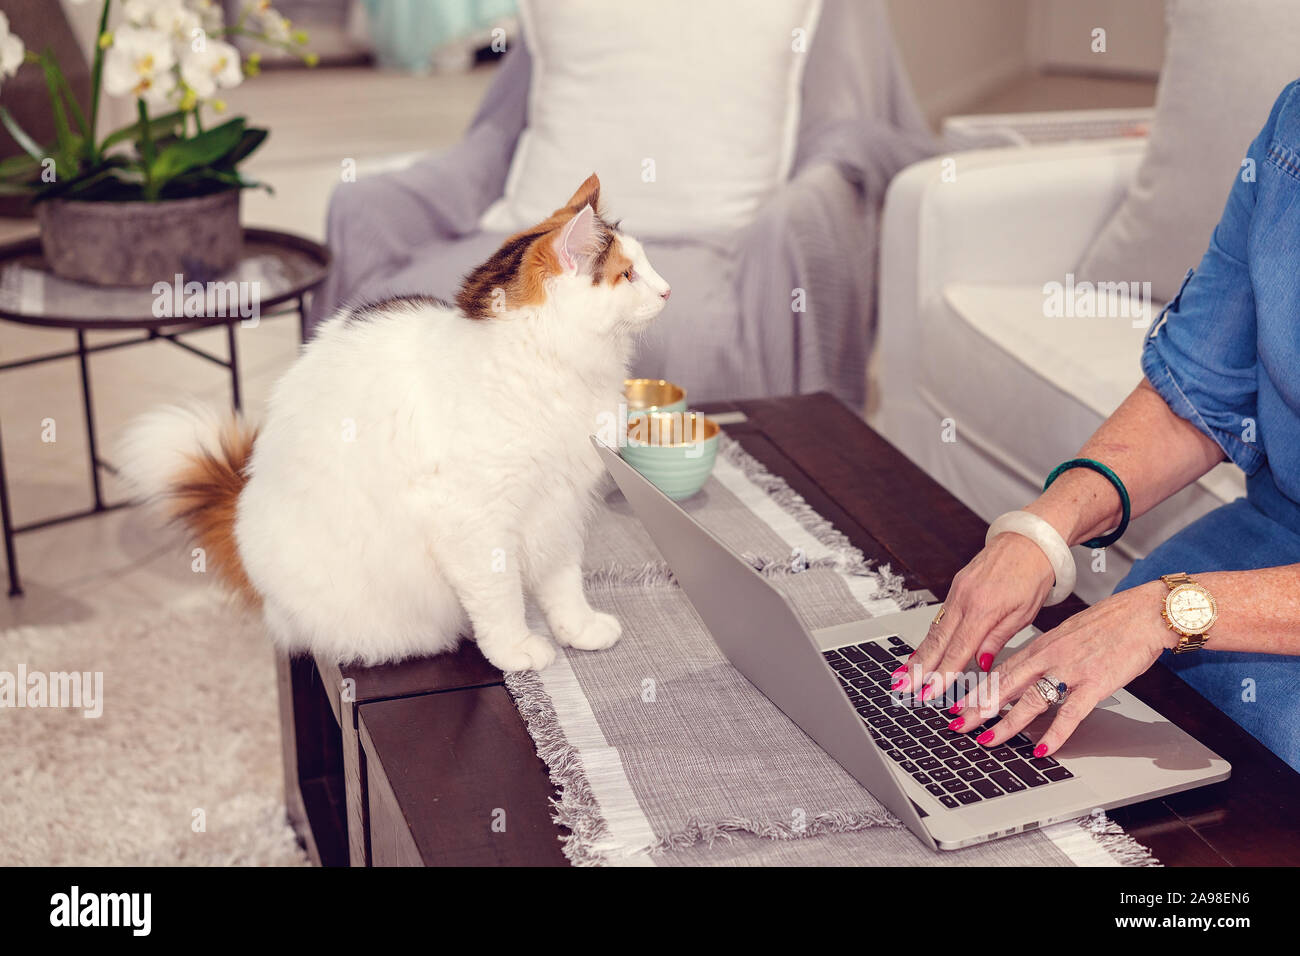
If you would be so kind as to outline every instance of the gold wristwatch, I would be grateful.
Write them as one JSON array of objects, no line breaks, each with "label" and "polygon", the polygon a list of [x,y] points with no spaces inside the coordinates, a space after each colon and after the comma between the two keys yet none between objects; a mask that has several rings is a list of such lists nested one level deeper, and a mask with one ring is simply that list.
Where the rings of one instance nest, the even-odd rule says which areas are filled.
[{"label": "gold wristwatch", "polygon": [[1207,590],[1184,572],[1175,574],[1163,575],[1161,579],[1169,589],[1160,612],[1168,627],[1180,635],[1180,639],[1172,652],[1178,654],[1199,649],[1207,643],[1207,633],[1217,620],[1218,615],[1216,602]]}]

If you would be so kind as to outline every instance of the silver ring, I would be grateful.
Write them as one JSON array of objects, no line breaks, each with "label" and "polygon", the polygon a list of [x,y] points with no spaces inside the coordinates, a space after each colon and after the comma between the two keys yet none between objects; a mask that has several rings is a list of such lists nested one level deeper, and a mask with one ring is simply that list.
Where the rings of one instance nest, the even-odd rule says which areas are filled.
[{"label": "silver ring", "polygon": [[1044,675],[1035,682],[1034,686],[1038,693],[1049,706],[1056,706],[1064,702],[1068,695],[1068,687],[1066,683],[1051,675]]}]

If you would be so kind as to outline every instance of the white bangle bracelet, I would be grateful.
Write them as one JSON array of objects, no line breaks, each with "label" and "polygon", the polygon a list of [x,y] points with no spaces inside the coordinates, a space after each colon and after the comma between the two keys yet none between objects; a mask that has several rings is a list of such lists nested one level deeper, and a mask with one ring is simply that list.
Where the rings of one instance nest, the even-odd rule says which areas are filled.
[{"label": "white bangle bracelet", "polygon": [[1055,582],[1043,605],[1050,606],[1060,603],[1072,592],[1076,579],[1077,569],[1069,547],[1063,537],[1044,519],[1027,511],[1019,510],[1003,514],[990,525],[986,537],[986,545],[1001,533],[1014,533],[1027,538],[1037,544],[1049,561],[1054,571]]}]

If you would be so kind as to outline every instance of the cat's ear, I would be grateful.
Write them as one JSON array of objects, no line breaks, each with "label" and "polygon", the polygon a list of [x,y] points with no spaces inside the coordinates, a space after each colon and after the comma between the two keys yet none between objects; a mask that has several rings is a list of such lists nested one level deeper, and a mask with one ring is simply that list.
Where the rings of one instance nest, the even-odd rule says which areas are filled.
[{"label": "cat's ear", "polygon": [[593,205],[587,204],[565,223],[554,242],[554,247],[564,271],[578,272],[585,266],[587,260],[598,251],[600,228]]},{"label": "cat's ear", "polygon": [[572,210],[577,210],[587,205],[591,206],[593,210],[599,212],[600,182],[597,175],[593,172],[582,184],[568,202],[564,208]]}]

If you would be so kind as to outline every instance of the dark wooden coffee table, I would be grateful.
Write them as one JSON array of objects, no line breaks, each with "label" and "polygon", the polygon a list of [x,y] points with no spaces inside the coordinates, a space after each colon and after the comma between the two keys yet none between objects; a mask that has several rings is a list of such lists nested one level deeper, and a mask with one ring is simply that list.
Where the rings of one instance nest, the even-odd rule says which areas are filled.
[{"label": "dark wooden coffee table", "polygon": [[[499,673],[469,643],[456,654],[375,668],[343,668],[306,658],[280,661],[280,683],[289,815],[314,859],[323,865],[565,865],[548,800],[555,792]],[[785,479],[865,553],[904,574],[908,586],[944,595],[954,574],[982,547],[987,525],[828,394],[815,395],[707,406],[710,411],[741,411],[748,419],[725,430],[771,470]],[[1233,763],[1233,776],[1225,782],[1116,810],[1111,815],[1167,865],[1293,865],[1300,850],[1300,776],[1171,673],[1158,665],[1130,684],[1128,689]],[[1075,597],[1039,615],[1037,626],[1049,628],[1084,605]]]}]

